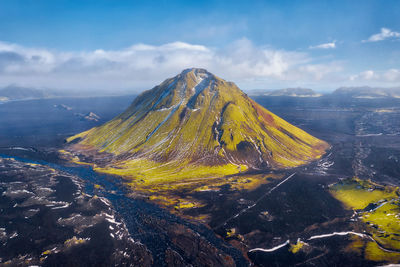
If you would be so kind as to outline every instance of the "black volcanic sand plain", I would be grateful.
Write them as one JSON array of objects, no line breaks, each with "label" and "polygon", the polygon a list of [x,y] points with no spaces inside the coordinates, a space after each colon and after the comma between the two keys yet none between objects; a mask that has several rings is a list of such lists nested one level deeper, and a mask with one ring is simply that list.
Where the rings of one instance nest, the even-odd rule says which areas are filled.
[{"label": "black volcanic sand plain", "polygon": [[[273,172],[282,179],[271,179],[269,172],[257,174],[265,177],[265,183],[252,190],[239,190],[227,184],[215,189],[196,192],[175,192],[183,198],[190,198],[202,203],[201,207],[186,208],[174,210],[182,219],[137,197],[133,199],[125,195],[133,196],[123,186],[118,178],[99,179],[92,176],[92,181],[77,172],[73,180],[78,181],[86,188],[86,184],[90,184],[85,201],[89,203],[95,194],[109,202],[108,210],[125,224],[134,241],[142,243],[136,260],[144,259],[156,266],[185,264],[200,265],[208,259],[210,265],[232,264],[247,265],[243,255],[259,266],[286,266],[291,265],[310,266],[373,266],[389,263],[398,263],[400,259],[395,250],[387,251],[383,258],[366,256],[365,248],[372,243],[370,230],[352,209],[347,207],[330,193],[331,187],[344,179],[356,176],[363,180],[371,180],[381,185],[398,186],[400,181],[400,101],[395,99],[343,99],[331,97],[309,98],[269,97],[254,97],[256,101],[287,121],[315,136],[328,142],[332,147],[322,159],[306,166]],[[111,107],[118,107],[120,112],[130,104],[126,97],[120,98],[104,98],[106,105],[100,105],[101,98],[94,104],[88,99],[66,100],[60,99],[10,102],[0,105],[1,145],[0,154],[45,163],[38,167],[26,166],[20,160],[2,159],[1,179],[2,201],[12,215],[1,216],[0,227],[3,231],[2,246],[12,246],[0,255],[2,263],[11,260],[19,263],[30,257],[34,262],[46,256],[46,260],[57,259],[57,254],[43,253],[50,250],[69,239],[83,240],[91,236],[74,233],[73,226],[66,230],[57,224],[56,239],[46,238],[42,246],[27,245],[23,248],[9,243],[14,242],[12,236],[16,231],[21,239],[24,235],[25,223],[11,208],[16,200],[7,195],[9,184],[31,176],[41,168],[43,172],[52,173],[48,164],[69,165],[57,159],[56,151],[63,146],[63,140],[70,135],[92,127],[110,119],[117,114]],[[55,109],[54,105],[68,105],[67,101],[75,101],[74,109],[83,108],[85,112],[93,112],[102,118],[100,122],[83,121],[68,110]],[[48,224],[39,214],[48,210],[55,218],[71,216],[67,209],[58,211],[44,205],[31,209],[40,210],[36,215],[36,226]],[[115,201],[115,188],[107,186],[113,179],[123,193],[124,198]],[[66,196],[41,196],[49,201],[74,202],[73,198],[65,201]],[[109,242],[108,251],[121,250],[120,244]],[[77,244],[86,247],[87,251],[96,251],[87,244]],[[40,120],[40,127],[35,128],[35,122]],[[206,223],[209,227],[205,227],[195,221]],[[37,107],[26,115],[31,106]],[[68,126],[62,124],[64,120],[69,121]],[[351,232],[363,234],[362,238]],[[102,234],[110,236],[105,229]],[[10,222],[17,226],[9,227]],[[60,251],[60,257],[66,252]],[[40,103],[46,101],[46,106]]]}]

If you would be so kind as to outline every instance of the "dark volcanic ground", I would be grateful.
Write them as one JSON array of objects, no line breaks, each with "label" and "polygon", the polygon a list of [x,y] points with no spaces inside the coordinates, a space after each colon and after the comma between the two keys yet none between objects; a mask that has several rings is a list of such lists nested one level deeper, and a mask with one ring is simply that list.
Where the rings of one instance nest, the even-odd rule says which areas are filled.
[{"label": "dark volcanic ground", "polygon": [[0,264],[24,265],[39,264],[45,266],[159,266],[184,266],[192,264],[196,266],[247,266],[246,262],[240,252],[216,238],[212,231],[200,225],[193,225],[165,211],[150,203],[125,197],[128,191],[112,177],[98,175],[86,167],[67,167],[42,161],[35,162],[19,158],[12,158],[0,154],[0,189],[2,193],[0,221],[1,240]]},{"label": "dark volcanic ground", "polygon": [[[355,224],[350,219],[352,212],[346,210],[327,191],[327,186],[343,178],[356,175],[363,179],[370,178],[380,183],[400,185],[400,99],[350,99],[320,98],[258,97],[255,100],[289,122],[330,143],[332,148],[323,159],[307,166],[281,172],[286,179],[265,184],[253,191],[236,192],[226,186],[217,191],[199,192],[195,197],[207,204],[204,208],[188,210],[189,215],[204,214],[205,209],[210,215],[209,227],[227,241],[248,252],[248,257],[256,264],[262,266],[312,265],[323,266],[360,266],[377,265],[351,253],[344,253],[343,248],[350,243],[349,235],[329,235],[335,232],[355,231]],[[90,240],[76,246],[85,247],[84,251],[98,252],[95,245],[90,245],[94,237],[76,232],[73,225],[63,225],[58,222],[59,218],[69,218],[79,211],[79,204],[71,204],[66,208],[55,209],[42,203],[37,207],[20,209],[19,204],[34,196],[26,192],[16,199],[12,193],[20,189],[11,187],[22,180],[28,186],[25,190],[35,194],[32,177],[47,172],[48,182],[42,176],[43,186],[57,191],[57,187],[69,188],[69,198],[55,194],[41,196],[47,201],[65,203],[77,203],[74,196],[89,181],[91,185],[82,201],[84,206],[102,199],[109,204],[105,209],[125,226],[126,240],[121,243],[110,240],[111,229],[95,216],[102,208],[91,214],[90,220],[98,220],[95,232],[105,237],[108,254],[104,253],[109,260],[124,260],[117,257],[109,257],[113,252],[122,251],[123,244],[130,244],[131,248],[137,250],[135,260],[153,261],[154,266],[167,265],[192,264],[196,266],[208,260],[209,265],[233,264],[246,265],[239,252],[220,240],[210,231],[177,218],[152,205],[125,197],[115,197],[115,190],[123,190],[94,175],[77,171],[72,174],[61,170],[51,171],[49,166],[27,166],[22,162],[3,158],[0,163],[1,203],[9,212],[0,215],[0,242],[11,248],[0,252],[1,263],[10,260],[21,262],[30,258],[37,261],[46,256],[45,263],[65,254],[65,239]],[[60,147],[65,137],[89,128],[110,119],[130,104],[129,97],[88,99],[57,99],[13,102],[0,105],[0,153],[46,162],[55,162],[54,147]],[[51,229],[56,237],[41,241],[40,237],[28,242],[25,246],[11,245],[14,240],[25,240],[24,231],[30,229],[23,225],[55,225]],[[288,253],[287,239],[293,245],[299,239],[311,246],[307,253]],[[100,121],[85,120],[75,114],[85,114],[91,111],[100,116]],[[29,209],[40,211],[27,219],[22,218]],[[41,254],[56,247],[57,253]],[[235,230],[234,236],[227,237],[226,233]],[[104,198],[93,199],[94,193]],[[72,109],[59,108],[62,104]],[[93,186],[97,183],[102,186],[97,189]],[[15,231],[19,236],[11,238]],[[67,180],[75,181],[68,186]],[[29,221],[36,217],[34,224]],[[32,245],[35,241],[42,245]],[[129,241],[128,235],[135,241]],[[79,254],[72,254],[79,259]]]},{"label": "dark volcanic ground", "polygon": [[0,264],[21,265],[66,266],[85,266],[89,265],[104,266],[123,264],[132,264],[140,266],[151,266],[153,260],[151,254],[144,245],[132,239],[125,225],[121,220],[121,216],[117,214],[108,200],[104,198],[85,194],[83,190],[83,181],[77,177],[40,165],[26,163],[10,158],[0,158],[0,211],[0,245]]}]

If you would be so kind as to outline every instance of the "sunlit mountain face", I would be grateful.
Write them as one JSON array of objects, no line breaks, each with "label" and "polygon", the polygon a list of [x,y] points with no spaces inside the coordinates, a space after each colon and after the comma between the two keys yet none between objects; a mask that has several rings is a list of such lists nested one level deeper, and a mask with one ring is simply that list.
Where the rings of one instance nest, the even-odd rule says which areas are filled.
[{"label": "sunlit mountain face", "polygon": [[252,170],[278,169],[303,165],[321,157],[329,145],[281,119],[252,100],[233,83],[221,79],[203,69],[188,69],[176,76],[166,80],[161,84],[137,97],[128,109],[120,115],[100,127],[96,127],[68,139],[70,143],[78,143],[67,147],[69,151],[82,153],[83,157],[98,152],[93,163],[102,161],[101,170],[108,173],[121,174],[132,178],[132,182],[136,184],[138,175],[145,184],[163,184],[175,181],[180,183],[185,180],[232,175]]}]

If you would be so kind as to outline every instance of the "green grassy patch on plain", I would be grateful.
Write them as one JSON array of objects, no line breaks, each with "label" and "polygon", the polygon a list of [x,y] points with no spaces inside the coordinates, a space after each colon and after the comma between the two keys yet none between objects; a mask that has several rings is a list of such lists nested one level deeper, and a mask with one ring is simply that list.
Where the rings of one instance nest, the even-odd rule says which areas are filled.
[{"label": "green grassy patch on plain", "polygon": [[363,221],[368,225],[369,231],[372,235],[374,239],[378,242],[384,247],[389,249],[396,250],[400,251],[400,201],[394,201],[388,202],[377,209],[371,212],[364,212],[362,215]]},{"label": "green grassy patch on plain", "polygon": [[359,212],[359,218],[363,224],[363,227],[367,232],[375,241],[365,240],[366,241],[356,240],[346,249],[360,254],[364,251],[364,257],[369,260],[380,262],[400,263],[400,209],[399,188],[391,186],[384,186],[368,180],[363,180],[356,178],[342,180],[342,181],[330,187],[330,191],[333,196],[339,200],[349,209],[353,209]]},{"label": "green grassy patch on plain", "polygon": [[188,179],[213,178],[236,174],[243,170],[247,169],[245,165],[240,166],[232,164],[210,166],[198,165],[191,165],[187,163],[175,161],[176,162],[160,163],[145,159],[132,159],[117,164],[102,168],[100,167],[93,168],[97,171],[115,175],[119,175],[129,179],[132,183],[132,185],[137,184],[147,185],[162,184],[169,184],[167,183],[175,184],[183,182]]},{"label": "green grassy patch on plain", "polygon": [[346,207],[350,209],[361,210],[367,207],[369,204],[392,199],[398,197],[398,189],[393,187],[385,187],[375,183],[371,181],[367,181],[356,178],[346,179],[341,181],[330,188],[330,192],[334,197],[342,202]]},{"label": "green grassy patch on plain", "polygon": [[385,251],[379,248],[379,246],[374,242],[369,242],[366,244],[365,253],[365,258],[372,261],[381,262],[393,263],[394,262],[399,263],[400,261],[400,253],[390,252]]}]

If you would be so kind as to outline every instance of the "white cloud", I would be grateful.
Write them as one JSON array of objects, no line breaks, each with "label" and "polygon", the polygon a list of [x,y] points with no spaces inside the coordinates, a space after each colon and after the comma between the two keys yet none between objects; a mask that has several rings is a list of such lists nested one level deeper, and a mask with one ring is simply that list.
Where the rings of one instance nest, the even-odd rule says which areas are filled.
[{"label": "white cloud", "polygon": [[352,81],[359,80],[371,80],[378,77],[376,73],[372,70],[367,70],[358,74],[350,76],[350,80]]},{"label": "white cloud", "polygon": [[321,45],[311,46],[308,48],[312,49],[332,49],[336,48],[336,41],[332,41],[334,42],[319,44]]},{"label": "white cloud", "polygon": [[381,28],[381,32],[373,35],[368,38],[368,40],[363,40],[363,42],[375,42],[382,41],[387,39],[400,38],[400,33],[398,32],[393,31],[387,28]]},{"label": "white cloud", "polygon": [[143,90],[150,88],[167,78],[175,75],[186,68],[195,67],[202,67],[228,80],[235,81],[240,85],[248,88],[257,85],[265,88],[268,84],[288,81],[305,82],[321,81],[333,73],[340,72],[342,68],[339,63],[315,63],[313,58],[309,54],[295,51],[289,51],[257,46],[245,38],[219,49],[205,46],[179,42],[169,43],[157,46],[145,44],[136,44],[124,49],[116,50],[70,51],[66,52],[32,48],[0,42],[0,86],[15,83],[26,86],[58,88],[93,89],[116,89],[127,88]]},{"label": "white cloud", "polygon": [[383,74],[383,76],[386,81],[393,82],[400,82],[400,70],[398,69],[391,69],[387,71]]},{"label": "white cloud", "polygon": [[400,81],[400,70],[398,69],[388,69],[390,70],[377,71],[371,70],[367,70],[354,75],[349,76],[349,81],[361,84],[366,84],[364,83],[371,84],[380,85],[393,86],[397,86]]}]

